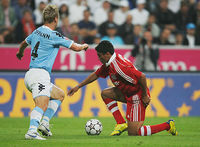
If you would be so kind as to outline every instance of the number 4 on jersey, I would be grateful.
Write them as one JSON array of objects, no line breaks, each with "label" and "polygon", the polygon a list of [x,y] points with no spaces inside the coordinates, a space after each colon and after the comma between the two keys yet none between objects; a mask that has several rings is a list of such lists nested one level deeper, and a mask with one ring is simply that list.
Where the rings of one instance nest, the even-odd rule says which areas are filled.
[{"label": "number 4 on jersey", "polygon": [[40,43],[40,41],[38,41],[35,46],[32,52],[31,56],[33,56],[32,60],[36,60],[34,59],[38,57],[37,51],[39,47]]}]

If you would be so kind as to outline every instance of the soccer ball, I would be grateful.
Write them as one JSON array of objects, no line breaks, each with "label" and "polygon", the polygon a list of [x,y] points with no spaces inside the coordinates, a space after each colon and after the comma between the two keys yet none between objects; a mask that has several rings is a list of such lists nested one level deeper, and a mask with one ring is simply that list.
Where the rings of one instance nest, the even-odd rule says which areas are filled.
[{"label": "soccer ball", "polygon": [[88,121],[87,122],[85,126],[85,130],[88,135],[99,135],[101,132],[103,127],[100,121],[96,119],[91,119]]}]

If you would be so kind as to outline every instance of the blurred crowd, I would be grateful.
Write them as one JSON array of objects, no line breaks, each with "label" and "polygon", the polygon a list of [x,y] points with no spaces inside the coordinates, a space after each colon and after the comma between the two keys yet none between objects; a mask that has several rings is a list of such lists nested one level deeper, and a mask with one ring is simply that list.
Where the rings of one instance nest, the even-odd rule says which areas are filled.
[{"label": "blurred crowd", "polygon": [[47,4],[54,4],[58,5],[60,13],[60,22],[56,31],[58,31],[69,38],[74,40],[79,43],[97,44],[100,40],[110,40],[115,45],[133,44],[136,45],[146,42],[146,40],[151,40],[151,42],[163,45],[186,45],[193,47],[200,44],[199,37],[196,36],[200,33],[200,1],[194,0],[119,0],[0,0],[0,43],[18,43],[25,39],[33,30],[42,25],[42,12]]},{"label": "blurred crowd", "polygon": [[137,59],[135,63],[140,70],[156,70],[157,61],[159,57],[158,45],[174,45],[178,46],[185,45],[190,47],[194,47],[200,44],[200,0],[0,0],[0,44],[11,44],[19,43],[25,39],[35,29],[39,27],[43,24],[42,15],[43,10],[47,4],[55,4],[58,6],[60,14],[60,19],[57,30],[58,31],[65,36],[79,43],[97,44],[102,40],[108,40],[112,42],[114,46],[117,45],[134,45],[134,49],[132,51],[132,55]]}]

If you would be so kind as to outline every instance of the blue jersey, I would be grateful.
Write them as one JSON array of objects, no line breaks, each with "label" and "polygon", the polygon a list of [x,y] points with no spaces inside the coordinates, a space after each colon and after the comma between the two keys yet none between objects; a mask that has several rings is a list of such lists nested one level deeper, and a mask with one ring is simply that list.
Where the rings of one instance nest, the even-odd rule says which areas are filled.
[{"label": "blue jersey", "polygon": [[30,35],[25,39],[27,43],[31,45],[31,59],[29,67],[32,68],[41,68],[46,70],[50,73],[51,73],[52,67],[53,65],[59,49],[59,46],[63,46],[67,48],[70,48],[73,42],[73,41],[63,36],[59,33],[56,31],[51,30],[49,27],[43,25],[34,31],[33,31],[31,35]]}]

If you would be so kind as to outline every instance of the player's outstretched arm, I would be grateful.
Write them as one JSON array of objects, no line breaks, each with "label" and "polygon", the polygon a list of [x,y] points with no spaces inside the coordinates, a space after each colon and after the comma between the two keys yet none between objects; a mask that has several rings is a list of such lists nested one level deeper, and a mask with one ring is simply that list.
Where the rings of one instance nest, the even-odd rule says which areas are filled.
[{"label": "player's outstretched arm", "polygon": [[68,96],[72,96],[73,94],[79,90],[79,88],[80,88],[96,80],[97,78],[98,80],[98,77],[94,71],[93,73],[91,73],[88,77],[75,87],[69,90],[67,94]]},{"label": "player's outstretched arm", "polygon": [[85,51],[88,49],[89,45],[87,44],[83,44],[73,43],[70,48],[72,50],[78,52],[82,50],[86,50]]},{"label": "player's outstretched arm", "polygon": [[139,83],[142,89],[142,100],[146,108],[149,104],[151,99],[150,98],[148,95],[147,90],[147,85],[145,73],[144,75],[143,72],[139,80]]},{"label": "player's outstretched arm", "polygon": [[24,51],[28,45],[25,40],[20,44],[19,50],[16,55],[19,60],[21,60],[22,56],[23,58],[24,52]]}]

